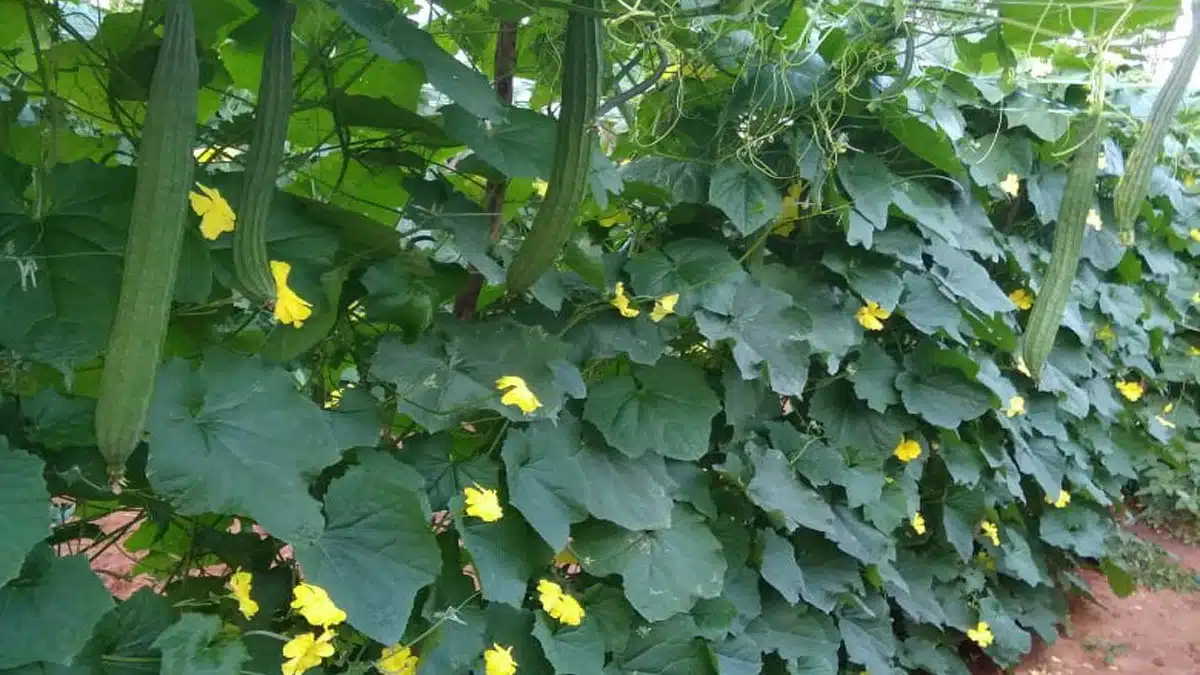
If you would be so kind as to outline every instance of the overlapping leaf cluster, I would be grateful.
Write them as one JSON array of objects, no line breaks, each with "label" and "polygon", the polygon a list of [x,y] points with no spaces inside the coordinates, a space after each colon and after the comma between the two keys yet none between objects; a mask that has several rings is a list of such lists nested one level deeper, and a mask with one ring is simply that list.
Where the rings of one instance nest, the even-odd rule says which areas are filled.
[{"label": "overlapping leaf cluster", "polygon": [[[42,137],[17,134],[0,161],[0,379],[4,386],[0,444],[6,526],[0,561],[0,670],[208,673],[276,672],[283,660],[277,636],[308,630],[287,602],[298,577],[323,589],[348,616],[325,670],[362,672],[393,645],[409,645],[422,673],[485,672],[484,649],[510,646],[521,674],[967,673],[963,658],[980,649],[1000,665],[1016,663],[1037,637],[1053,640],[1079,565],[1100,565],[1119,588],[1129,581],[1104,550],[1124,488],[1166,451],[1194,450],[1200,430],[1195,385],[1200,384],[1200,200],[1191,194],[1193,155],[1183,146],[1157,171],[1135,248],[1122,248],[1108,220],[1110,196],[1135,124],[1112,124],[1094,214],[1062,331],[1039,383],[1014,361],[1021,327],[1046,263],[1091,54],[1045,47],[1010,8],[1004,28],[923,41],[900,95],[874,98],[887,82],[853,66],[877,57],[878,37],[838,10],[819,17],[775,7],[769,33],[749,13],[704,26],[701,46],[679,38],[676,70],[630,111],[606,157],[596,156],[584,224],[557,269],[521,299],[487,286],[471,321],[450,311],[471,270],[498,284],[547,169],[553,117],[499,104],[485,77],[444,51],[453,46],[486,63],[485,11],[459,7],[423,32],[384,2],[303,3],[296,30],[312,48],[290,127],[293,171],[269,222],[271,256],[293,264],[295,290],[314,303],[314,317],[297,330],[231,298],[229,236],[210,242],[191,231],[181,264],[176,310],[142,448],[122,494],[109,492],[91,431],[98,368],[117,294],[133,171],[108,154],[135,115],[105,121],[113,102],[137,111],[136,55],[154,43],[129,14],[109,14],[95,33],[53,46],[66,73],[101,70],[131,77],[58,81],[76,119],[93,125],[52,168],[40,163]],[[254,88],[262,25],[249,3],[225,2],[200,30],[211,66],[203,115],[217,153],[246,119],[218,91]],[[123,545],[155,584],[116,604],[84,559],[110,537],[91,522],[118,511],[133,518]],[[554,580],[585,608],[578,627],[554,621],[537,598],[539,581]],[[512,179],[499,242],[490,241],[480,182],[502,174]],[[534,100],[554,99],[553,66],[528,48],[518,70],[535,79]],[[541,403],[530,415],[502,402],[497,379],[518,376]],[[465,514],[464,489],[496,490],[503,517],[484,520]],[[255,616],[240,614],[227,586],[233,569],[252,573]],[[560,13],[539,10],[522,30],[530,48],[552,38]],[[237,202],[233,161],[207,163],[205,182]],[[453,102],[429,111],[418,89],[392,86],[423,78]],[[1125,93],[1110,105],[1113,118],[1149,107]],[[1169,10],[1127,17],[1129,30],[1159,24]],[[806,25],[832,36],[808,52]],[[19,49],[28,38],[0,31],[0,47]],[[1054,74],[1031,76],[1025,48]],[[630,301],[623,313],[613,303],[618,282]],[[1095,10],[1101,29],[1117,19]]]}]

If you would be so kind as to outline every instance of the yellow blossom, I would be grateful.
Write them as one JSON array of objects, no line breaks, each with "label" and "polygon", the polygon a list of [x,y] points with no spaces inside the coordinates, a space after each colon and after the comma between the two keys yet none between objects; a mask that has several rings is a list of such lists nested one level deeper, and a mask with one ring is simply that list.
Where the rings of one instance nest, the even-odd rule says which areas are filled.
[{"label": "yellow blossom", "polygon": [[1087,226],[1091,227],[1093,230],[1100,231],[1103,227],[1103,221],[1099,213],[1094,209],[1089,209],[1085,221]]},{"label": "yellow blossom", "polygon": [[1189,236],[1193,241],[1200,242],[1200,228],[1193,228],[1189,230]]},{"label": "yellow blossom", "polygon": [[995,558],[985,551],[980,550],[976,555],[976,560],[979,565],[988,570],[993,571],[997,570],[997,564]]},{"label": "yellow blossom", "polygon": [[1010,398],[1008,405],[1004,411],[1006,416],[1010,418],[1026,413],[1025,403],[1025,399],[1018,395]]},{"label": "yellow blossom", "polygon": [[272,260],[270,265],[276,288],[276,296],[274,312],[275,317],[283,324],[293,325],[297,328],[301,327],[304,321],[312,315],[312,305],[297,294],[288,285],[288,279],[292,266],[287,262]]},{"label": "yellow blossom", "polygon": [[195,183],[201,192],[189,191],[189,201],[193,211],[201,218],[200,229],[203,236],[209,240],[215,240],[224,232],[231,232],[235,230],[236,215],[233,210],[217,189]]},{"label": "yellow blossom", "polygon": [[910,521],[910,524],[913,530],[919,535],[924,535],[926,532],[926,522],[922,514],[919,511],[914,513]]},{"label": "yellow blossom", "polygon": [[612,306],[616,307],[625,318],[632,318],[638,316],[640,312],[636,307],[631,306],[631,301],[626,293],[622,282],[617,282],[614,291],[614,297],[611,301]]},{"label": "yellow blossom", "polygon": [[333,631],[325,630],[319,638],[310,632],[298,635],[283,645],[282,652],[286,660],[282,663],[282,675],[298,675],[321,664],[322,660],[334,654],[334,646],[330,643],[334,635]]},{"label": "yellow blossom", "polygon": [[545,197],[548,189],[548,182],[541,179],[535,179],[533,182],[533,186],[534,192],[543,198]]},{"label": "yellow blossom", "polygon": [[675,311],[675,307],[679,299],[679,293],[670,293],[659,298],[655,301],[655,305],[651,313],[650,317],[653,322],[658,322]]},{"label": "yellow blossom", "polygon": [[1010,293],[1008,297],[1017,308],[1021,310],[1029,310],[1033,305],[1033,298],[1029,291],[1023,288],[1018,288]]},{"label": "yellow blossom", "polygon": [[484,655],[486,675],[515,675],[517,668],[517,663],[511,655],[512,647],[503,647],[495,642],[492,647],[485,651]]},{"label": "yellow blossom", "polygon": [[991,541],[994,546],[1000,546],[1000,540],[997,525],[987,520],[981,522],[980,528],[983,532]]},{"label": "yellow blossom", "polygon": [[515,406],[528,416],[542,405],[539,399],[529,388],[527,384],[522,378],[515,376],[503,376],[495,381],[495,387],[504,393],[501,398],[502,404]]},{"label": "yellow blossom", "polygon": [[1116,387],[1123,397],[1132,402],[1138,401],[1144,395],[1144,388],[1140,382],[1134,381],[1118,381]]},{"label": "yellow blossom", "polygon": [[326,628],[341,623],[346,620],[346,613],[337,607],[323,588],[307,583],[301,583],[293,588],[293,599],[290,606],[301,614],[309,624]]},{"label": "yellow blossom", "polygon": [[882,321],[890,317],[890,312],[881,308],[877,302],[873,301],[867,301],[866,305],[859,308],[856,312],[855,317],[858,322],[864,329],[872,331],[878,331],[882,330],[884,326]]},{"label": "yellow blossom", "polygon": [[968,638],[974,642],[982,648],[987,648],[993,643],[994,637],[987,622],[980,621],[974,629],[968,629],[967,634]]},{"label": "yellow blossom", "polygon": [[795,229],[795,224],[799,216],[800,199],[803,189],[803,183],[798,182],[791,184],[788,188],[783,200],[780,214],[776,220],[776,225],[772,231],[774,235],[789,236]]},{"label": "yellow blossom", "polygon": [[499,502],[498,494],[495,490],[481,487],[477,484],[473,487],[469,486],[463,489],[466,508],[466,514],[480,519],[486,522],[495,522],[503,517],[503,509]]},{"label": "yellow blossom", "polygon": [[1061,489],[1057,497],[1053,499],[1048,495],[1044,498],[1047,504],[1051,504],[1060,509],[1065,507],[1070,504],[1071,498],[1070,493],[1064,489]]},{"label": "yellow blossom", "polygon": [[1167,419],[1165,416],[1170,414],[1174,408],[1174,402],[1168,402],[1162,409],[1161,413],[1155,416],[1155,420],[1161,425],[1166,428],[1175,429],[1177,425],[1172,421]]},{"label": "yellow blossom", "polygon": [[232,595],[238,602],[239,610],[247,620],[252,618],[259,612],[259,605],[251,596],[252,573],[243,571],[237,571],[230,578],[229,585]]},{"label": "yellow blossom", "polygon": [[1189,346],[1188,352],[1190,356],[1200,356],[1200,346],[1196,346],[1192,345],[1194,346]]},{"label": "yellow blossom", "polygon": [[1105,325],[1096,332],[1096,338],[1106,341],[1115,339],[1115,333],[1110,325]]},{"label": "yellow blossom", "polygon": [[920,444],[916,441],[902,437],[899,443],[894,449],[893,454],[904,463],[910,462],[918,458],[921,454],[922,450]]},{"label": "yellow blossom", "polygon": [[1020,177],[1015,173],[1009,173],[1006,177],[1000,184],[1000,189],[1006,194],[1014,198],[1020,194]]},{"label": "yellow blossom", "polygon": [[566,625],[579,626],[586,612],[575,598],[568,594],[555,582],[543,579],[539,581],[538,586],[539,600],[543,609],[553,618]]},{"label": "yellow blossom", "polygon": [[396,644],[384,649],[377,665],[378,670],[384,675],[415,675],[419,661],[418,657],[414,655],[409,647],[401,644]]},{"label": "yellow blossom", "polygon": [[1191,300],[1193,303],[1200,304],[1200,291],[1198,291],[1193,294]]}]

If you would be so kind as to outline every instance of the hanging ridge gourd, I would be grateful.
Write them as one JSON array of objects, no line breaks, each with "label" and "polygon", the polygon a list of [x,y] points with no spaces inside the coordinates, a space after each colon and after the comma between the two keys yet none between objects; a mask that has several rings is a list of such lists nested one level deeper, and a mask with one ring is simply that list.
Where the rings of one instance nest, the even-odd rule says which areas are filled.
[{"label": "hanging ridge gourd", "polygon": [[120,489],[127,460],[141,439],[163,347],[186,224],[189,191],[193,183],[194,161],[193,157],[198,111],[198,69],[194,16],[188,0],[169,0],[166,10],[163,39],[151,81],[147,110],[137,160],[137,171],[118,307],[107,350],[95,416],[96,441],[107,466],[114,492]]},{"label": "hanging ridge gourd", "polygon": [[1163,86],[1154,100],[1150,114],[1125,165],[1125,170],[1114,193],[1114,212],[1122,245],[1131,246],[1135,240],[1134,227],[1138,213],[1148,192],[1152,172],[1162,148],[1163,142],[1187,88],[1200,55],[1200,0],[1192,0],[1192,29]]},{"label": "hanging ridge gourd", "polygon": [[1053,347],[1076,274],[1087,224],[1086,220],[1095,198],[1095,186],[1100,140],[1104,132],[1104,126],[1098,111],[1093,111],[1083,125],[1087,135],[1072,161],[1060,204],[1054,237],[1052,254],[1023,336],[1022,356],[1026,366],[1035,380],[1039,379],[1042,366]]},{"label": "hanging ridge gourd", "polygon": [[234,232],[233,253],[237,281],[250,298],[258,302],[268,302],[274,299],[276,290],[266,246],[267,223],[287,137],[288,123],[293,101],[292,28],[297,10],[290,0],[273,0],[273,17],[269,42],[264,52],[261,78],[255,114],[255,126],[248,153],[237,212],[238,224]]},{"label": "hanging ridge gourd", "polygon": [[563,69],[561,77],[562,103],[557,124],[551,176],[548,177],[546,195],[537,212],[531,229],[515,255],[507,271],[506,286],[510,293],[517,294],[529,289],[552,265],[568,240],[587,189],[587,181],[596,137],[595,120],[598,107],[602,57],[601,23],[595,12],[599,7],[599,0],[575,0],[574,5],[585,11],[569,11],[565,35]]}]

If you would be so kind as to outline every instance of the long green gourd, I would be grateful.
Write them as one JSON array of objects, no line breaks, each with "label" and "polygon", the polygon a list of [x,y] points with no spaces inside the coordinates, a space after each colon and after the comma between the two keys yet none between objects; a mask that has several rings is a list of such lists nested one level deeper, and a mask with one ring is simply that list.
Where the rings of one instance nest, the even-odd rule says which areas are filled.
[{"label": "long green gourd", "polygon": [[1040,376],[1041,368],[1053,347],[1077,271],[1085,233],[1087,215],[1095,200],[1095,185],[1100,142],[1105,129],[1099,113],[1094,110],[1084,124],[1084,130],[1088,134],[1073,159],[1061,200],[1054,237],[1052,255],[1023,337],[1022,357],[1027,368],[1036,381]]},{"label": "long green gourd", "polygon": [[546,195],[535,216],[531,230],[516,253],[507,271],[506,285],[509,292],[516,294],[528,289],[549,269],[569,238],[587,189],[587,181],[596,137],[595,118],[598,107],[602,59],[602,24],[593,10],[599,9],[599,0],[575,0],[574,5],[586,11],[571,11],[567,20],[562,77],[562,105],[557,123],[552,168],[548,181]]},{"label": "long green gourd", "polygon": [[169,0],[166,10],[162,44],[151,82],[147,110],[138,154],[137,171],[118,307],[107,350],[95,416],[97,442],[115,491],[123,481],[126,462],[141,439],[167,329],[171,303],[186,224],[189,191],[193,183],[194,161],[193,157],[198,111],[198,70],[194,16],[188,0]]},{"label": "long green gourd", "polygon": [[266,243],[267,222],[283,155],[293,100],[292,28],[297,8],[288,0],[275,0],[270,38],[263,57],[262,72],[255,115],[255,127],[248,152],[242,187],[236,208],[237,226],[234,232],[233,251],[236,278],[243,290],[256,302],[269,302],[275,298],[275,283],[270,267]]},{"label": "long green gourd", "polygon": [[1192,13],[1192,29],[1162,88],[1154,100],[1149,118],[1144,126],[1126,163],[1125,168],[1114,194],[1114,213],[1121,242],[1128,247],[1135,242],[1135,222],[1144,200],[1148,193],[1152,170],[1162,149],[1163,142],[1187,88],[1200,55],[1200,0],[1193,0]]}]

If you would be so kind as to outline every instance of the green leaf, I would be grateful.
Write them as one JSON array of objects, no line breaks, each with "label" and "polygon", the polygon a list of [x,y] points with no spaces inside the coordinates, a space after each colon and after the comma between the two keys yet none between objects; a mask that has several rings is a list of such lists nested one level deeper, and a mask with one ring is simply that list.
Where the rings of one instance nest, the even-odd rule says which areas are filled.
[{"label": "green leaf", "polygon": [[1021,628],[995,597],[990,596],[979,600],[979,619],[987,622],[995,638],[994,644],[985,651],[1003,665],[1012,665],[1031,650],[1032,644],[1031,635]]},{"label": "green leaf", "polygon": [[833,621],[827,614],[807,605],[792,606],[772,593],[764,600],[763,613],[748,626],[745,635],[756,643],[762,652],[775,652],[789,663],[789,671],[808,675],[837,675],[841,638]]},{"label": "green leaf", "polygon": [[576,529],[573,548],[588,574],[600,576],[620,574],[624,582],[625,596],[636,611],[649,621],[662,621],[678,613],[689,611],[698,599],[717,597],[721,593],[726,562],[721,553],[721,545],[699,516],[685,507],[676,507],[672,515],[670,528],[638,532],[626,530],[604,522],[590,521]]},{"label": "green leaf", "polygon": [[914,636],[904,639],[903,650],[900,656],[902,664],[910,668],[921,668],[934,675],[970,675],[961,658],[949,648],[923,636]]},{"label": "green leaf", "polygon": [[[530,577],[553,557],[554,552],[539,539],[536,533],[518,513],[507,513],[498,521],[489,523],[465,516],[457,526],[462,538],[463,544],[473,559],[483,599],[521,607]],[[463,512],[461,498],[456,498],[452,506],[455,513]]]},{"label": "green leaf", "polygon": [[260,351],[263,358],[271,362],[284,362],[299,356],[316,346],[330,333],[337,321],[342,287],[349,273],[349,268],[340,267],[329,271],[321,276],[322,295],[314,299],[313,315],[299,327],[280,324],[274,328]]},{"label": "green leaf", "polygon": [[555,120],[535,111],[523,108],[509,108],[503,121],[495,122],[485,121],[457,104],[440,109],[448,135],[469,147],[483,160],[510,178],[546,179],[550,175],[555,134]]},{"label": "green leaf", "polygon": [[824,498],[797,478],[787,460],[781,452],[772,448],[762,449],[752,443],[747,443],[747,452],[754,467],[754,476],[747,487],[751,500],[770,514],[779,514],[790,533],[801,526],[824,532],[830,532],[834,526],[835,516]]},{"label": "green leaf", "polygon": [[884,414],[865,409],[854,394],[850,383],[838,380],[817,390],[810,403],[809,414],[823,425],[825,435],[836,448],[853,448],[873,452],[880,457],[886,457],[892,454],[906,432],[915,426],[915,421],[897,410],[892,410]]},{"label": "green leaf", "polygon": [[975,534],[984,515],[983,495],[978,491],[956,486],[948,486],[944,494],[943,501],[943,525],[947,539],[964,561],[970,559],[974,552]]},{"label": "green leaf", "polygon": [[590,613],[578,627],[559,626],[543,612],[537,612],[537,619],[532,632],[540,644],[547,658],[557,673],[570,673],[574,675],[602,675],[605,658],[605,644],[599,625],[591,619]]},{"label": "green leaf", "polygon": [[401,459],[416,470],[424,478],[431,507],[438,510],[444,509],[453,498],[462,494],[464,488],[477,484],[487,488],[496,489],[500,483],[500,467],[498,462],[487,456],[472,456],[464,461],[456,456],[455,437],[449,433],[439,433],[431,436],[421,436],[406,440]]},{"label": "green leaf", "polygon": [[152,645],[162,653],[160,671],[161,675],[238,675],[241,671],[241,666],[250,656],[241,640],[231,639],[226,635],[220,635],[222,626],[219,616],[187,613],[160,634]]},{"label": "green leaf", "polygon": [[879,595],[874,595],[855,605],[849,605],[840,613],[838,624],[850,660],[863,665],[870,671],[878,673],[889,673],[893,671],[892,665],[896,650],[896,641],[890,611],[886,599]]},{"label": "green leaf", "polygon": [[893,382],[901,369],[875,341],[866,341],[863,345],[849,378],[858,397],[865,401],[871,409],[881,413],[890,405],[898,404],[900,399]]},{"label": "green leaf", "polygon": [[828,535],[842,551],[867,564],[878,565],[893,559],[895,555],[894,543],[891,537],[875,529],[862,520],[854,511],[840,505],[833,508],[837,519]]},{"label": "green leaf", "polygon": [[927,161],[933,166],[950,175],[963,175],[964,171],[962,163],[956,155],[954,146],[944,132],[940,130],[934,120],[913,115],[907,108],[907,103],[902,95],[899,99],[905,103],[884,105],[880,111],[880,119],[883,127],[917,156]]},{"label": "green leaf", "polygon": [[785,396],[802,396],[807,379],[809,346],[801,341],[813,328],[806,313],[794,307],[791,297],[786,293],[748,279],[740,285],[733,301],[734,311],[726,317],[701,310],[695,316],[699,331],[710,340],[717,341],[729,338],[734,340],[733,355],[744,379],[751,380],[760,377],[760,369],[767,370],[773,391]]},{"label": "green leaf", "polygon": [[822,264],[844,278],[852,290],[865,300],[873,301],[889,312],[893,311],[900,299],[903,288],[900,277],[896,272],[894,261],[881,259],[877,256],[854,255],[844,250],[832,249],[825,252],[822,258]]},{"label": "green leaf", "polygon": [[631,458],[607,447],[597,433],[585,428],[578,458],[584,474],[588,479],[585,495],[588,512],[597,518],[613,522],[627,529],[636,530],[664,529],[670,527],[673,504],[671,496],[675,486],[668,473],[663,459],[657,454],[647,453],[637,458]]},{"label": "green leaf", "polygon": [[859,569],[857,562],[842,553],[830,542],[824,538],[813,534],[800,534],[795,539],[796,545],[768,531],[764,535],[764,547],[762,568],[763,578],[793,605],[802,597],[808,603],[824,612],[831,612],[838,603],[838,598],[842,593],[861,588]]},{"label": "green leaf", "polygon": [[951,292],[970,303],[984,313],[988,314],[1013,311],[1015,307],[1009,298],[991,278],[986,269],[967,254],[948,244],[938,242],[927,249],[936,264],[932,271],[932,276],[937,279]]},{"label": "green leaf", "polygon": [[708,453],[711,420],[721,409],[719,401],[707,384],[703,371],[685,361],[671,358],[661,360],[653,367],[633,366],[630,375],[619,375],[594,384],[584,407],[584,418],[595,425],[611,445],[630,457],[636,458],[647,452],[655,452],[665,457],[683,460],[696,460]]},{"label": "green leaf", "polygon": [[625,673],[643,673],[647,675],[711,675],[714,670],[707,651],[700,641],[694,638],[695,626],[690,616],[678,616],[669,620],[647,626],[648,630],[635,632],[626,649],[617,659]]},{"label": "green leaf", "polygon": [[359,447],[373,447],[378,443],[383,425],[380,417],[379,402],[368,392],[358,387],[344,387],[335,407],[326,410],[326,418],[334,438],[336,447],[340,449],[347,449]]},{"label": "green leaf", "polygon": [[898,180],[877,156],[868,153],[850,155],[845,161],[838,162],[837,171],[839,180],[853,202],[849,215],[849,230],[848,243],[861,244],[866,248],[871,248],[875,230],[883,230],[887,225],[887,214],[893,187]]},{"label": "green leaf", "polygon": [[752,234],[777,218],[781,212],[782,198],[777,189],[761,171],[738,163],[723,163],[712,172],[708,202],[724,212],[738,231],[744,236]]},{"label": "green leaf", "polygon": [[41,661],[66,665],[85,646],[95,626],[113,605],[112,599],[102,583],[91,570],[86,556],[57,557],[48,546],[38,545],[32,552],[22,568],[19,578],[0,588],[0,670]]},{"label": "green leaf", "polygon": [[1001,543],[1001,550],[1003,554],[998,560],[998,567],[1000,571],[1022,581],[1031,586],[1037,586],[1043,584],[1048,584],[1050,580],[1042,562],[1043,556],[1039,555],[1035,558],[1034,554],[1025,538],[1019,530],[1014,527],[1007,527],[1004,532]]},{"label": "green leaf", "polygon": [[[372,363],[372,374],[396,385],[399,395],[398,410],[411,417],[431,433],[455,427],[481,409],[490,409],[513,421],[556,418],[567,394],[579,399],[587,392],[577,369],[566,360],[568,346],[539,329],[504,321],[481,321],[470,324],[445,324],[412,344],[405,343],[399,336],[388,336],[381,341]],[[521,376],[542,406],[528,416],[516,407],[503,404],[495,383],[502,376]]]},{"label": "green leaf", "polygon": [[586,610],[588,620],[596,623],[604,640],[607,650],[617,653],[624,651],[632,633],[632,625],[634,618],[634,612],[619,589],[608,585],[596,584],[589,588],[582,599],[582,603]]},{"label": "green leaf", "polygon": [[460,62],[441,48],[430,34],[419,28],[393,6],[381,0],[336,0],[338,12],[350,27],[367,39],[373,52],[392,61],[416,60],[422,64],[429,82],[439,91],[476,116],[492,120],[501,120],[506,113],[497,95],[484,75]]},{"label": "green leaf", "polygon": [[1039,525],[1041,539],[1052,546],[1070,550],[1083,558],[1099,559],[1106,554],[1105,539],[1113,528],[1112,522],[1086,506],[1070,506],[1063,509],[1051,509],[1043,515]]},{"label": "green leaf", "polygon": [[918,365],[919,370],[907,370],[896,377],[896,385],[900,392],[902,401],[906,410],[921,417],[931,424],[949,429],[955,429],[963,422],[974,419],[984,414],[992,408],[992,395],[987,389],[967,378],[959,371],[945,368],[935,369]]},{"label": "green leaf", "polygon": [[1158,0],[1140,2],[1127,8],[1093,4],[1082,0],[1072,0],[1063,3],[1040,1],[1025,3],[1005,3],[1000,6],[1004,40],[1015,48],[1025,50],[1032,45],[1068,36],[1081,29],[1093,35],[1106,35],[1112,32],[1115,36],[1143,34],[1147,29],[1171,30],[1180,7],[1175,3]]},{"label": "green leaf", "polygon": [[572,361],[581,362],[591,359],[605,359],[624,354],[635,363],[652,366],[666,352],[668,332],[659,323],[643,320],[630,320],[614,313],[605,313],[580,323],[567,332],[564,338],[572,347]]},{"label": "green leaf", "polygon": [[150,588],[142,588],[105,615],[95,627],[90,639],[74,660],[75,665],[84,666],[97,675],[137,675],[145,673],[143,659],[157,658],[158,654],[153,646],[160,634],[172,624],[173,620],[170,602]]},{"label": "green leaf", "polygon": [[741,284],[747,277],[746,272],[722,244],[702,239],[680,239],[669,243],[661,249],[654,249],[631,259],[626,266],[634,289],[638,295],[658,297],[671,293],[680,293],[680,298],[676,310],[681,316],[690,316],[698,307],[726,315],[733,315],[736,309],[734,299]]},{"label": "green leaf", "polygon": [[449,618],[442,622],[430,636],[430,643],[422,642],[422,651],[417,673],[426,675],[467,672],[471,664],[477,661],[486,644],[484,637],[486,627],[484,614],[476,606],[468,606],[454,610],[453,619]]},{"label": "green leaf", "polygon": [[147,471],[152,486],[186,516],[207,513],[247,514],[263,525],[271,534],[291,542],[316,537],[321,529],[320,507],[308,492],[308,480],[339,458],[332,434],[321,409],[298,393],[291,375],[282,368],[264,365],[261,360],[212,349],[195,372],[186,360],[172,359],[159,372],[149,413],[148,426],[151,442]]},{"label": "green leaf", "polygon": [[[1031,142],[1024,134],[989,134],[977,139],[966,139],[960,144],[959,156],[969,167],[971,177],[978,186],[990,186],[1000,184],[1011,172],[1023,178],[1030,174],[1033,160],[1033,150]],[[1057,206],[1053,211],[1057,214]]]},{"label": "green leaf", "polygon": [[439,549],[429,526],[420,491],[423,480],[411,469],[380,452],[361,454],[361,462],[331,483],[325,497],[326,524],[324,532],[312,539],[292,542],[296,559],[311,582],[325,589],[337,605],[346,611],[350,624],[371,638],[385,644],[393,644],[403,637],[416,592],[437,578],[441,568]]},{"label": "green leaf", "polygon": [[[512,654],[521,672],[530,672],[552,675],[554,670],[543,654],[543,650],[533,634],[533,630],[537,619],[535,612],[528,610],[518,610],[503,604],[490,603],[484,608],[487,624],[485,646],[494,643],[512,647]],[[594,605],[585,602],[589,621],[594,618]]]},{"label": "green leaf", "polygon": [[0,541],[0,584],[5,584],[17,577],[26,558],[35,544],[47,537],[50,523],[50,499],[43,476],[45,465],[42,460],[23,451],[10,448],[6,437],[0,435],[0,511],[4,512],[5,526],[5,536]]},{"label": "green leaf", "polygon": [[570,524],[584,520],[587,513],[588,480],[583,471],[578,455],[581,449],[579,421],[565,413],[558,423],[541,422],[508,433],[502,450],[510,501],[525,517],[547,544],[559,551],[568,543]]},{"label": "green leaf", "polygon": [[710,644],[710,649],[714,658],[719,675],[759,675],[762,671],[762,652],[754,641],[745,635],[735,635],[715,644]]},{"label": "green leaf", "polygon": [[907,271],[904,276],[905,298],[899,306],[900,313],[916,328],[927,335],[936,335],[940,329],[957,341],[966,344],[961,332],[964,324],[961,312],[956,304],[944,294],[935,282],[926,275],[918,275]]},{"label": "green leaf", "polygon": [[[930,564],[929,555],[923,551],[919,554],[908,549],[902,549],[898,552],[897,561],[890,567],[895,573],[894,577],[885,573],[884,578],[884,587],[888,596],[895,601],[914,621],[928,623],[941,627],[947,623],[948,618],[932,588],[936,573]],[[948,554],[947,550],[942,548],[939,557],[945,558]]]},{"label": "green leaf", "polygon": [[95,446],[94,415],[96,401],[89,398],[66,396],[51,388],[46,388],[31,397],[22,397],[21,402],[22,415],[33,425],[28,429],[32,439],[38,443],[53,448],[60,448],[68,446]]},{"label": "green leaf", "polygon": [[620,174],[624,181],[645,184],[655,186],[669,193],[674,203],[704,203],[708,201],[710,170],[706,165],[699,163],[677,161],[663,157],[651,156],[636,159],[621,167]]}]

